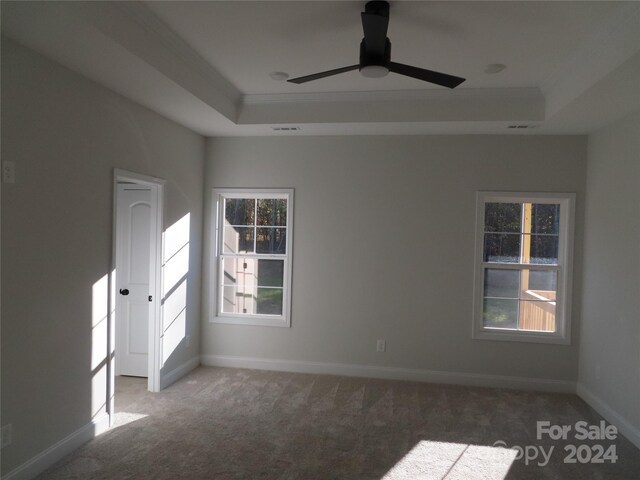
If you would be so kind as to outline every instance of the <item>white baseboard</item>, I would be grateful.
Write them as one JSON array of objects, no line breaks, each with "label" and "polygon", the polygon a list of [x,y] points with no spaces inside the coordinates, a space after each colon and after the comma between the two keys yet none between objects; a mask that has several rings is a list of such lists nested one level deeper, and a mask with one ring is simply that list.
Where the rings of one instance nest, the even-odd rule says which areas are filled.
[{"label": "white baseboard", "polygon": [[2,477],[2,480],[28,480],[33,478],[48,468],[67,455],[109,428],[109,415],[105,413],[40,453]]},{"label": "white baseboard", "polygon": [[194,357],[166,374],[161,376],[160,385],[161,390],[169,386],[200,365],[200,357]]},{"label": "white baseboard", "polygon": [[403,380],[475,386],[569,393],[575,393],[576,383],[572,381],[467,373],[449,372],[391,367],[318,362],[298,361],[218,355],[202,355],[201,364],[209,366],[232,367],[304,373],[325,374],[348,376]]},{"label": "white baseboard", "polygon": [[577,395],[580,397],[610,423],[616,426],[619,432],[623,435],[637,447],[640,448],[640,429],[634,425],[616,411],[606,402],[594,394],[582,384],[578,382],[576,390]]}]

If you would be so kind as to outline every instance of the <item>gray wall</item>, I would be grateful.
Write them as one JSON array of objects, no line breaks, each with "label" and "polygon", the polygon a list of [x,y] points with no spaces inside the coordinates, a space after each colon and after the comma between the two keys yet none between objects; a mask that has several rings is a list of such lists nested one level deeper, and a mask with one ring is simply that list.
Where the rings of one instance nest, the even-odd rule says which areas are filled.
[{"label": "gray wall", "polygon": [[587,192],[585,222],[583,318],[580,342],[580,386],[621,416],[636,430],[636,444],[640,439],[640,248],[640,111],[591,135],[588,142]]},{"label": "gray wall", "polygon": [[165,228],[191,212],[191,251],[187,304],[187,330],[194,340],[188,349],[181,343],[162,369],[165,373],[198,355],[200,300],[203,138],[109,91],[3,37],[2,46],[2,159],[16,162],[17,183],[2,185],[2,424],[13,424],[13,444],[2,451],[2,474],[9,471],[86,424],[104,409],[104,371],[92,371],[92,287],[110,270],[112,246],[112,184],[114,166],[166,179]]},{"label": "gray wall", "polygon": [[[212,324],[203,318],[202,354],[411,368],[456,372],[517,376],[574,381],[577,377],[581,246],[587,137],[557,136],[409,136],[354,137],[218,138],[208,140],[205,185],[208,200],[213,187],[295,187],[292,314],[292,329]],[[471,340],[475,218],[475,195],[477,190],[552,191],[577,193],[576,234],[572,345],[566,346]],[[210,205],[206,201],[204,257],[209,259]],[[376,339],[387,339],[387,353],[376,353]],[[204,280],[203,305],[208,305],[209,279]]]}]

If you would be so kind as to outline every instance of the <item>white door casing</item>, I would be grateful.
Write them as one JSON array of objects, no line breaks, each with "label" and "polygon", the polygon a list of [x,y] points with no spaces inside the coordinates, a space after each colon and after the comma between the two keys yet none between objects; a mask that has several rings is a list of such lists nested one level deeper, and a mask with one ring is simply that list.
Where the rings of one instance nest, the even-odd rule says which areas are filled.
[{"label": "white door casing", "polygon": [[121,330],[117,319],[122,297],[119,292],[117,275],[119,230],[118,220],[119,206],[119,185],[126,184],[150,189],[150,202],[151,206],[150,231],[149,295],[153,295],[152,302],[148,302],[149,312],[147,323],[148,346],[147,387],[149,391],[158,393],[161,389],[160,375],[162,364],[162,346],[161,342],[162,322],[162,313],[160,305],[161,290],[162,240],[164,201],[164,187],[167,182],[163,179],[116,168],[113,172],[113,227],[111,272],[109,276],[109,306],[107,348],[108,354],[107,404],[110,426],[113,426],[115,419],[115,375],[119,373],[116,366],[118,355],[116,338]]},{"label": "white door casing", "polygon": [[150,284],[151,251],[151,245],[153,241],[153,226],[155,215],[151,187],[133,184],[119,184],[117,188],[118,196],[116,259],[116,294],[118,298],[116,317],[116,374],[147,377],[148,371],[150,299],[153,300],[153,289]]}]

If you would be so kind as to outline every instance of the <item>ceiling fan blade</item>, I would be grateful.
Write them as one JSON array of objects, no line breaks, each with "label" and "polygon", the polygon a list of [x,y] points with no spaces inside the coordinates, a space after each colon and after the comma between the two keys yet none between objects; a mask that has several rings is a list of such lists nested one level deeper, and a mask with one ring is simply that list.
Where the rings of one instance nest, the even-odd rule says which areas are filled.
[{"label": "ceiling fan blade", "polygon": [[299,84],[331,76],[350,71],[355,70],[359,68],[359,64],[349,66],[331,70],[317,73],[288,80],[288,82]]},{"label": "ceiling fan blade", "polygon": [[460,77],[450,75],[416,67],[398,63],[390,62],[388,67],[390,71],[396,73],[414,78],[453,89],[466,80]]},{"label": "ceiling fan blade", "polygon": [[388,16],[363,12],[361,14],[364,36],[364,40],[368,53],[383,56],[385,49],[385,45],[389,20]]}]

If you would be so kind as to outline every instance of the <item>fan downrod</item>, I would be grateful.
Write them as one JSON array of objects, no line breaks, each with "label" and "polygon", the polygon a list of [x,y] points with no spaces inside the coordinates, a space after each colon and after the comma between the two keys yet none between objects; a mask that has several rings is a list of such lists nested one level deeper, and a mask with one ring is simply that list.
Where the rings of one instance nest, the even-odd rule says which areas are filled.
[{"label": "fan downrod", "polygon": [[367,2],[365,6],[365,13],[379,15],[384,16],[388,18],[389,16],[389,4],[387,1],[379,0],[372,0]]}]

